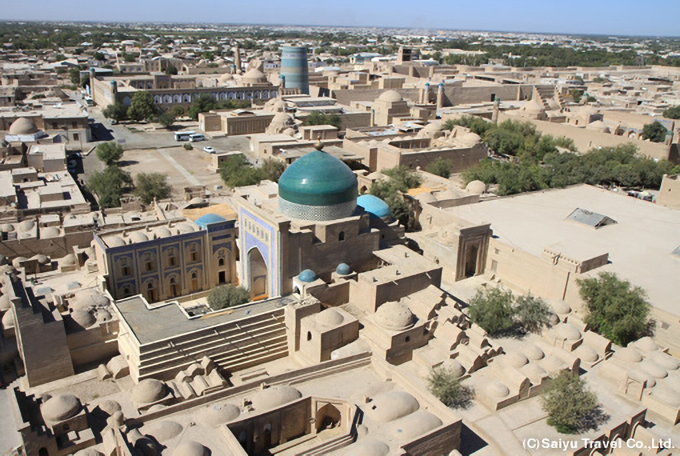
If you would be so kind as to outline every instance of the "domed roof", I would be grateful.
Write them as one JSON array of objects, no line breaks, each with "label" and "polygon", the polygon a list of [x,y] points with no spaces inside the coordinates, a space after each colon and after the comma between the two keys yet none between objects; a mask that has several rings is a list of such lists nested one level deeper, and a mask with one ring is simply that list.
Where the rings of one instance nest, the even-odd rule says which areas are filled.
[{"label": "domed roof", "polygon": [[35,225],[35,221],[31,220],[24,220],[18,224],[18,227],[19,231],[24,232],[30,231]]},{"label": "domed roof", "polygon": [[72,266],[76,264],[76,259],[75,255],[71,253],[72,254],[68,254],[62,258],[61,258],[59,262],[61,266]]},{"label": "domed roof", "polygon": [[522,373],[530,379],[534,383],[539,383],[544,378],[548,376],[546,372],[539,364],[535,363],[529,363],[521,368]]},{"label": "domed roof", "polygon": [[442,421],[437,417],[431,413],[423,410],[419,410],[402,418],[390,425],[390,431],[391,435],[399,440],[411,440],[428,432],[442,425]]},{"label": "domed roof", "polygon": [[58,237],[61,233],[58,227],[47,227],[40,230],[40,237],[43,238],[47,238]]},{"label": "domed roof", "polygon": [[294,129],[289,127],[282,131],[282,134],[289,136],[294,137],[295,135],[296,134]]},{"label": "domed roof", "polygon": [[198,413],[198,421],[203,425],[215,428],[236,418],[240,415],[240,410],[236,405],[226,403],[224,404],[219,404],[210,406]]},{"label": "domed roof", "polygon": [[135,386],[132,391],[132,397],[133,401],[139,404],[148,404],[161,400],[167,393],[165,384],[159,380],[153,379],[144,379]]},{"label": "domed roof", "polygon": [[670,370],[677,370],[680,366],[680,361],[672,356],[665,353],[659,351],[653,354],[652,354],[651,358],[655,363],[664,368]]},{"label": "domed roof", "polygon": [[340,275],[347,275],[351,273],[352,271],[350,267],[350,266],[345,263],[341,263],[337,266],[336,271],[336,273]]},{"label": "domed roof", "polygon": [[399,302],[392,301],[382,304],[375,313],[375,319],[378,324],[384,328],[396,331],[401,331],[410,328],[414,323],[414,316],[407,305]]},{"label": "domed roof", "polygon": [[10,295],[2,294],[4,295],[0,295],[0,311],[4,311],[10,309],[11,307],[11,302],[9,296]]},{"label": "domed roof", "polygon": [[558,334],[563,338],[567,340],[573,340],[573,341],[581,339],[581,333],[576,327],[569,323],[563,323],[556,326],[555,328]]},{"label": "domed roof", "polygon": [[571,310],[570,306],[568,305],[563,301],[557,301],[552,303],[552,307],[556,313],[562,315],[567,314],[572,311]]},{"label": "domed roof", "polygon": [[141,231],[135,231],[131,233],[129,237],[132,242],[144,242],[149,240],[148,236],[143,232]]},{"label": "domed roof", "polygon": [[393,90],[388,90],[380,95],[377,100],[388,102],[398,102],[403,100],[403,98],[397,91]]},{"label": "domed roof", "polygon": [[441,367],[446,370],[452,375],[456,378],[462,377],[465,373],[465,369],[459,361],[455,359],[447,359],[442,363]]},{"label": "domed roof", "polygon": [[389,446],[383,442],[372,438],[366,438],[364,439],[360,439],[355,443],[347,447],[347,449],[343,456],[386,456],[389,452]]},{"label": "domed roof", "polygon": [[531,100],[523,106],[522,105],[521,111],[532,114],[543,114],[545,111],[544,107],[535,100]]},{"label": "domed roof", "polygon": [[89,447],[76,452],[74,456],[102,456],[103,453],[102,453],[91,447]]},{"label": "domed roof", "polygon": [[581,346],[577,348],[574,352],[575,355],[581,359],[589,363],[593,363],[598,360],[598,354],[591,348],[585,345],[581,345]]},{"label": "domed roof", "polygon": [[373,398],[373,400],[366,409],[366,415],[372,420],[384,423],[392,421],[410,414],[419,409],[420,405],[416,399],[410,394],[406,392],[396,391],[389,391],[391,392],[382,393]]},{"label": "domed roof", "polygon": [[96,322],[96,318],[92,314],[92,313],[86,310],[82,309],[78,309],[71,312],[71,317],[77,324],[83,328],[87,328],[91,326]]},{"label": "domed roof", "polygon": [[653,351],[658,350],[658,346],[657,345],[651,337],[647,336],[642,338],[635,342],[635,346],[639,349],[649,352]]},{"label": "domed roof", "polygon": [[233,75],[229,73],[225,73],[220,76],[218,80],[221,82],[226,82],[231,81],[234,79]]},{"label": "domed roof", "polygon": [[252,399],[252,406],[257,412],[268,410],[293,401],[302,397],[300,391],[295,388],[285,385],[277,385],[258,392]]},{"label": "domed roof", "polygon": [[428,203],[435,202],[438,200],[437,199],[432,193],[428,192],[422,192],[417,194],[415,198],[420,202],[423,203]]},{"label": "domed roof", "polygon": [[179,233],[182,234],[188,233],[195,232],[195,230],[194,226],[187,222],[182,222],[184,223],[178,223],[176,227]]},{"label": "domed roof", "polygon": [[17,269],[21,267],[21,264],[27,261],[27,258],[20,256],[15,258],[14,259],[12,262],[12,266]]},{"label": "domed roof", "polygon": [[662,367],[650,360],[645,360],[639,364],[639,368],[643,371],[651,375],[656,378],[662,379],[667,377],[668,375],[667,371]]},{"label": "domed roof", "polygon": [[153,232],[156,238],[160,238],[159,239],[168,237],[172,236],[172,234],[170,230],[165,226],[159,226],[154,229]]},{"label": "domed roof", "polygon": [[344,322],[344,316],[339,312],[335,309],[329,308],[317,314],[315,319],[316,323],[322,326],[329,327],[336,327],[340,325]]},{"label": "domed roof", "polygon": [[631,346],[626,347],[620,350],[616,351],[615,355],[619,358],[626,361],[636,363],[642,361],[642,356],[640,352],[635,348]]},{"label": "domed roof", "polygon": [[197,197],[192,198],[189,202],[189,205],[202,205],[207,203],[205,199],[202,198],[197,196]]},{"label": "domed roof", "polygon": [[108,399],[101,402],[98,406],[102,411],[106,413],[110,416],[117,412],[120,412],[122,409],[120,404],[116,401]]},{"label": "domed roof", "polygon": [[262,72],[255,68],[248,70],[243,76],[243,80],[247,82],[267,82],[266,75]]},{"label": "domed roof", "polygon": [[70,307],[73,309],[85,309],[85,310],[97,307],[105,307],[109,305],[109,299],[101,292],[95,289],[89,289],[77,294],[74,299],[69,301]]},{"label": "domed roof", "polygon": [[15,230],[14,226],[8,223],[6,223],[1,226],[0,227],[0,231],[7,233],[12,232],[16,231]]},{"label": "domed roof", "polygon": [[482,181],[478,180],[474,180],[470,182],[469,182],[466,187],[466,191],[470,192],[471,193],[480,195],[484,193],[486,190],[486,184]]},{"label": "domed roof", "polygon": [[511,366],[516,368],[520,368],[529,362],[527,358],[524,354],[517,352],[513,352],[505,356],[506,362]]},{"label": "domed roof", "polygon": [[389,206],[384,201],[377,197],[373,195],[368,194],[364,194],[357,198],[357,206],[361,207],[369,214],[371,218],[383,219],[387,218],[391,215]]},{"label": "domed roof", "polygon": [[507,386],[502,383],[498,381],[491,381],[486,385],[485,389],[488,394],[494,397],[501,398],[507,396],[510,392]]},{"label": "domed roof", "polygon": [[217,223],[227,221],[224,217],[213,213],[209,213],[202,216],[195,220],[196,224],[205,229],[208,224]]},{"label": "domed roof", "polygon": [[193,441],[187,441],[189,442],[184,442],[177,446],[177,447],[173,453],[173,456],[206,456],[208,453],[208,449],[200,443]]},{"label": "domed roof", "polygon": [[15,327],[14,312],[10,311],[8,311],[3,315],[2,320],[2,325],[3,329],[10,329]]},{"label": "domed roof", "polygon": [[81,404],[78,398],[71,394],[61,394],[52,397],[43,404],[41,408],[42,414],[44,419],[55,422],[65,420],[74,416],[80,411]]},{"label": "domed roof", "polygon": [[123,238],[119,236],[113,236],[108,238],[107,237],[106,242],[107,244],[110,248],[123,246],[127,244]]},{"label": "domed roof", "polygon": [[32,119],[27,117],[20,117],[13,122],[10,126],[9,131],[8,130],[9,135],[30,135],[38,132],[38,128]]},{"label": "domed roof", "polygon": [[51,261],[49,257],[43,254],[36,254],[32,259],[39,263],[39,264],[44,265],[50,262]]},{"label": "domed roof", "polygon": [[308,206],[331,206],[355,201],[358,193],[356,176],[348,166],[340,160],[318,149],[298,159],[288,166],[281,176],[278,183],[279,197],[284,200],[291,203]]},{"label": "domed roof", "polygon": [[480,136],[474,133],[470,132],[460,137],[459,140],[465,145],[469,147],[473,146],[481,142],[482,142],[482,140]]},{"label": "domed roof", "polygon": [[628,377],[629,377],[640,382],[646,381],[646,388],[653,388],[656,384],[656,379],[650,374],[639,369],[633,369],[628,372]]},{"label": "domed roof", "polygon": [[541,349],[535,345],[531,344],[532,345],[528,345],[525,349],[524,352],[528,359],[534,360],[538,360],[543,359],[545,355],[542,349]]},{"label": "domed roof", "polygon": [[680,406],[680,393],[666,386],[658,386],[652,390],[652,395],[658,400],[671,406],[676,407]]},{"label": "domed roof", "polygon": [[144,425],[144,434],[152,436],[159,442],[169,440],[179,435],[183,430],[183,426],[176,422],[172,421],[164,421],[160,422],[154,423],[148,427]]},{"label": "domed roof", "polygon": [[309,269],[305,269],[298,275],[298,279],[303,282],[308,283],[310,283],[316,280],[317,278],[316,274],[313,271]]}]

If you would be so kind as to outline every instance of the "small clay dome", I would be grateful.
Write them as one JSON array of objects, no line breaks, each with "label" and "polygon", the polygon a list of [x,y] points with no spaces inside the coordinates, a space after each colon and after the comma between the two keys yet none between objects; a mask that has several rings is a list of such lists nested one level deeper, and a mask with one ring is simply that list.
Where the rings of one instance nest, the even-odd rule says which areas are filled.
[{"label": "small clay dome", "polygon": [[542,349],[533,344],[526,347],[524,352],[528,359],[534,360],[538,360],[543,359],[545,355]]},{"label": "small clay dome", "polygon": [[370,438],[360,439],[355,443],[347,447],[347,449],[343,456],[387,456],[389,452],[389,446],[383,442],[369,437]]},{"label": "small clay dome", "polygon": [[615,354],[617,357],[625,361],[630,362],[636,363],[642,361],[642,356],[640,352],[635,348],[631,346],[618,350]]},{"label": "small clay dome", "polygon": [[465,369],[459,361],[455,359],[447,359],[442,363],[441,368],[446,370],[453,376],[456,378],[462,377],[465,373]]},{"label": "small clay dome", "polygon": [[337,266],[336,271],[336,273],[340,275],[347,275],[351,273],[352,272],[350,266],[345,263],[341,263]]},{"label": "small clay dome", "polygon": [[507,396],[510,392],[507,386],[502,383],[498,381],[492,381],[487,384],[485,388],[486,392],[490,395],[497,398],[502,398]]},{"label": "small clay dome", "polygon": [[99,307],[105,307],[109,305],[109,299],[101,292],[95,289],[88,289],[77,294],[74,298],[69,301],[69,304],[72,309],[81,309],[86,310]]},{"label": "small clay dome", "polygon": [[61,266],[71,266],[76,265],[76,258],[74,254],[68,254],[62,258],[59,262]]},{"label": "small clay dome", "polygon": [[534,383],[540,383],[542,379],[548,376],[546,372],[541,366],[536,363],[529,363],[521,368],[521,371]]},{"label": "small clay dome", "polygon": [[51,261],[50,258],[43,254],[37,254],[31,259],[34,259],[37,263],[41,265],[45,265],[47,264]]},{"label": "small clay dome", "polygon": [[563,323],[556,326],[555,328],[558,335],[567,340],[575,341],[581,339],[581,333],[576,327],[571,324],[567,323]]},{"label": "small clay dome", "polygon": [[390,434],[399,440],[411,440],[428,432],[442,425],[442,421],[437,417],[431,413],[423,410],[419,410],[391,424],[390,429]]},{"label": "small clay dome", "polygon": [[647,352],[658,350],[658,346],[657,345],[651,337],[647,336],[642,338],[635,342],[635,344],[634,344],[637,348]]},{"label": "small clay dome", "polygon": [[20,256],[15,258],[14,259],[12,262],[12,266],[17,269],[21,268],[21,264],[27,261],[27,258]]},{"label": "small clay dome", "polygon": [[92,313],[86,310],[82,309],[77,309],[71,312],[71,317],[75,323],[77,323],[80,327],[84,328],[88,328],[96,323],[96,318],[92,314]]},{"label": "small clay dome", "polygon": [[57,227],[47,227],[40,230],[40,237],[43,238],[51,238],[60,236],[61,232],[60,231]]},{"label": "small clay dome", "polygon": [[156,227],[153,231],[154,236],[159,239],[166,238],[172,236],[171,232],[167,227],[163,226],[158,226],[160,227]]},{"label": "small clay dome", "polygon": [[101,456],[104,454],[91,447],[90,448],[86,448],[76,452],[74,456]]},{"label": "small clay dome", "polygon": [[194,226],[186,222],[182,222],[184,223],[179,223],[176,227],[179,233],[181,234],[195,232],[195,230]]},{"label": "small clay dome", "polygon": [[225,403],[227,404],[219,404],[207,407],[207,408],[198,413],[198,421],[205,426],[216,428],[223,424],[235,419],[241,414],[239,409],[236,405]]},{"label": "small clay dome", "polygon": [[106,239],[105,240],[107,244],[110,248],[123,246],[127,244],[123,238],[119,236],[113,236]]},{"label": "small clay dome", "polygon": [[511,366],[516,368],[520,368],[529,362],[527,358],[524,354],[517,352],[513,352],[505,356],[506,362]]},{"label": "small clay dome", "polygon": [[557,301],[552,303],[553,310],[558,314],[561,315],[567,314],[572,311],[571,310],[571,309],[565,302],[561,301]]},{"label": "small clay dome", "polygon": [[11,302],[9,296],[1,293],[0,298],[0,311],[5,311],[11,308]]},{"label": "small clay dome", "polygon": [[35,227],[35,222],[32,220],[24,220],[18,224],[18,230],[21,232],[27,232],[31,230]]},{"label": "small clay dome", "polygon": [[14,226],[8,223],[6,223],[1,226],[0,227],[0,231],[5,233],[14,232],[15,230]]},{"label": "small clay dome", "polygon": [[482,140],[480,136],[474,133],[470,132],[470,133],[465,134],[458,138],[458,139],[464,146],[468,147],[472,147],[482,142]]},{"label": "small clay dome", "polygon": [[466,191],[470,192],[470,193],[479,195],[483,194],[486,190],[486,184],[483,182],[479,180],[474,180],[470,182],[469,182],[466,187]]},{"label": "small clay dome", "polygon": [[45,420],[56,422],[65,420],[74,416],[80,411],[81,404],[78,398],[71,394],[63,394],[52,397],[43,404],[41,408],[42,414]]},{"label": "small clay dome", "polygon": [[390,391],[376,396],[371,403],[367,404],[366,415],[372,420],[384,423],[393,421],[410,414],[419,409],[420,405],[416,399],[410,394],[406,392],[396,391]]},{"label": "small clay dome", "polygon": [[428,192],[420,192],[422,193],[418,193],[415,197],[419,202],[424,203],[428,203],[435,202],[438,200],[437,199],[432,193]]},{"label": "small clay dome", "polygon": [[672,356],[660,351],[652,354],[651,358],[655,363],[664,368],[668,370],[677,370],[680,366],[680,361]]},{"label": "small clay dome", "polygon": [[659,401],[673,407],[680,407],[680,393],[666,386],[662,386],[660,385],[652,390],[652,395]]},{"label": "small clay dome", "polygon": [[546,356],[542,361],[542,365],[546,370],[547,372],[552,373],[560,371],[566,367],[565,363],[561,360],[554,356]]},{"label": "small clay dome", "polygon": [[252,400],[252,405],[257,412],[263,411],[275,408],[279,406],[303,397],[300,391],[295,388],[285,385],[278,385],[266,389],[257,393]]},{"label": "small clay dome", "polygon": [[647,382],[646,385],[647,388],[653,388],[656,384],[656,380],[653,376],[646,372],[639,369],[634,369],[628,372],[629,377],[639,382]]},{"label": "small clay dome", "polygon": [[8,130],[9,135],[30,135],[39,131],[36,125],[33,120],[27,117],[20,117],[13,122],[10,126],[9,131]]},{"label": "small clay dome", "polygon": [[144,379],[135,386],[132,391],[132,397],[133,401],[139,404],[147,404],[159,401],[167,395],[165,383],[155,379]]},{"label": "small clay dome", "polygon": [[15,327],[14,312],[10,311],[8,311],[3,315],[2,320],[2,325],[3,329],[10,329]]},{"label": "small clay dome", "polygon": [[140,231],[136,231],[132,233],[131,233],[129,237],[132,242],[144,242],[149,240],[147,235],[144,232]]},{"label": "small clay dome", "polygon": [[643,371],[656,378],[662,379],[668,376],[667,371],[657,364],[650,360],[645,360],[639,364],[639,368]]},{"label": "small clay dome", "polygon": [[344,316],[339,312],[335,309],[329,308],[317,314],[316,319],[316,323],[321,326],[331,328],[339,326],[344,322]]},{"label": "small clay dome", "polygon": [[111,416],[115,413],[119,412],[122,410],[121,406],[117,401],[111,400],[109,399],[104,401],[98,405],[99,409]]},{"label": "small clay dome", "polygon": [[144,429],[145,434],[154,437],[158,442],[162,442],[173,438],[181,434],[183,430],[183,426],[176,422],[172,421],[161,421],[163,422],[154,423],[149,426],[145,426]]},{"label": "small clay dome", "polygon": [[282,132],[282,134],[292,137],[296,136],[294,135],[296,134],[294,129],[289,127],[289,128],[284,129]]},{"label": "small clay dome", "polygon": [[267,82],[266,75],[262,72],[255,68],[247,71],[243,76],[243,81],[247,83],[263,83]]},{"label": "small clay dome", "polygon": [[574,352],[575,355],[584,361],[590,363],[595,363],[598,359],[598,354],[591,348],[584,345],[579,346]]},{"label": "small clay dome", "polygon": [[395,331],[402,331],[411,327],[412,327],[415,321],[414,316],[407,305],[399,302],[391,301],[381,305],[375,313],[375,319],[378,324],[383,327]]},{"label": "small clay dome", "polygon": [[312,270],[308,269],[305,269],[299,274],[298,279],[303,282],[308,283],[314,282],[317,278],[316,274]]},{"label": "small clay dome", "polygon": [[194,197],[189,201],[189,205],[204,205],[208,202],[206,200],[200,197]]},{"label": "small clay dome", "polygon": [[396,91],[394,90],[389,90],[379,95],[378,100],[386,102],[399,102],[403,100],[402,96]]}]

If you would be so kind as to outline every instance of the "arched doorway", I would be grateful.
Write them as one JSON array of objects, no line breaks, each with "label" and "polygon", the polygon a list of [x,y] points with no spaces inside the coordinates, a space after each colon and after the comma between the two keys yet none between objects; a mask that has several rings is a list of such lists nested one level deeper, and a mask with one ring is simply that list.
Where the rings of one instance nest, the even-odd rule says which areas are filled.
[{"label": "arched doorway", "polygon": [[265,299],[268,295],[268,275],[267,266],[258,248],[253,248],[248,253],[249,287],[252,298]]}]

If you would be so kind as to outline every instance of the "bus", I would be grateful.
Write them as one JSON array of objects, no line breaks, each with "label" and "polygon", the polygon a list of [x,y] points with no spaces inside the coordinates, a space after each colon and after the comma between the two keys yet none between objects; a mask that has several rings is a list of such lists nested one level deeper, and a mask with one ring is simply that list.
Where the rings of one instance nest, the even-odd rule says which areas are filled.
[{"label": "bus", "polygon": [[174,133],[175,137],[175,141],[189,141],[191,136],[195,135],[195,131],[179,131],[181,132],[176,132]]}]

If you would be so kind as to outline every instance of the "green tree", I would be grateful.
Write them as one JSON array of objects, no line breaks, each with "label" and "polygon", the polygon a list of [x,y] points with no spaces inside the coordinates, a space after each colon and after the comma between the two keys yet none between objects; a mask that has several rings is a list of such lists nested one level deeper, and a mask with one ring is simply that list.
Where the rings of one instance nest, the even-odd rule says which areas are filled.
[{"label": "green tree", "polygon": [[548,415],[548,423],[556,428],[558,432],[571,434],[580,432],[590,427],[594,415],[598,408],[597,396],[592,392],[588,390],[585,381],[569,371],[563,371],[553,379],[541,399],[543,409]]},{"label": "green tree", "polygon": [[140,122],[139,121],[152,119],[155,114],[156,109],[153,103],[153,97],[151,93],[147,91],[138,91],[133,96],[127,112],[127,117],[134,121]]},{"label": "green tree", "polygon": [[218,310],[246,303],[250,300],[249,291],[242,287],[237,287],[231,284],[219,286],[211,291],[207,298],[208,305],[214,310]]},{"label": "green tree", "polygon": [[261,170],[252,166],[244,155],[240,154],[231,156],[222,162],[219,169],[220,175],[226,185],[232,188],[251,185],[255,185],[262,180],[262,175]]},{"label": "green tree", "polygon": [[582,93],[580,90],[576,89],[571,89],[570,88],[569,93],[572,97],[574,102],[576,103],[580,103],[582,97]]},{"label": "green tree", "polygon": [[153,201],[167,198],[171,196],[172,190],[170,186],[167,182],[167,176],[161,173],[139,173],[135,179],[135,194],[140,197],[140,198],[144,204],[149,204]]},{"label": "green tree", "polygon": [[652,334],[654,327],[654,321],[649,318],[651,308],[646,299],[646,293],[639,287],[633,287],[628,281],[619,279],[614,273],[599,273],[597,278],[581,279],[577,281],[580,295],[585,304],[586,316],[584,320],[590,329],[606,337],[615,343],[623,346],[643,336]]},{"label": "green tree", "polygon": [[479,289],[476,294],[469,302],[468,313],[471,320],[482,328],[491,335],[497,335],[513,328],[515,322],[513,318],[514,313],[513,306],[513,295],[511,291],[503,291],[498,288],[491,288],[483,291]]},{"label": "green tree", "polygon": [[471,389],[461,384],[460,379],[456,374],[449,369],[442,367],[438,367],[431,370],[426,380],[427,382],[429,391],[443,403],[448,407],[456,408],[467,407],[471,402],[473,394]]},{"label": "green tree", "polygon": [[113,104],[110,104],[102,110],[102,114],[107,118],[114,120],[118,122],[122,121],[127,115],[128,108],[121,103],[117,102]]},{"label": "green tree", "polygon": [[176,75],[178,74],[178,70],[174,65],[170,64],[165,68],[164,73],[168,75]]},{"label": "green tree", "polygon": [[674,106],[667,108],[663,113],[663,117],[671,119],[680,119],[680,106]]},{"label": "green tree", "polygon": [[342,126],[342,118],[337,114],[326,114],[317,112],[313,112],[309,114],[305,120],[304,124],[308,126],[321,125],[330,125],[336,127],[339,131]]},{"label": "green tree", "polygon": [[410,189],[419,187],[421,183],[421,178],[416,174],[410,171],[405,166],[399,166],[397,167],[383,170],[382,173],[390,178],[390,181],[394,183],[399,190],[399,191],[406,192]]},{"label": "green tree", "polygon": [[526,332],[540,333],[544,327],[548,325],[552,311],[542,299],[529,295],[524,295],[516,298],[514,309],[514,316],[515,320],[521,329]]},{"label": "green tree", "polygon": [[85,74],[80,80],[80,87],[82,88],[86,88],[88,85],[89,87],[90,80],[90,76],[89,74]]},{"label": "green tree", "polygon": [[451,160],[438,157],[427,165],[425,166],[425,170],[428,172],[439,176],[448,179],[451,173],[451,169],[453,165]]},{"label": "green tree", "polygon": [[667,130],[660,122],[654,121],[653,123],[644,125],[642,135],[644,139],[649,139],[650,141],[660,143],[665,141]]},{"label": "green tree", "polygon": [[89,191],[96,194],[100,208],[120,207],[120,199],[123,193],[124,188],[132,184],[132,179],[129,174],[121,170],[117,166],[113,165],[105,168],[102,172],[96,171],[91,175],[87,182],[86,186]]},{"label": "green tree", "polygon": [[104,53],[100,52],[96,52],[92,55],[95,60],[102,61],[106,60],[106,57]]},{"label": "green tree", "polygon": [[79,85],[80,83],[80,69],[77,67],[73,67],[69,69],[69,77],[71,82],[75,85]]},{"label": "green tree", "polygon": [[262,178],[273,182],[277,182],[284,171],[285,171],[286,167],[285,163],[283,161],[272,158],[269,158],[264,160],[262,164],[261,169]]},{"label": "green tree", "polygon": [[114,142],[106,142],[98,145],[96,151],[97,158],[103,162],[108,166],[112,165],[121,159],[124,152],[123,148],[118,144]]},{"label": "green tree", "polygon": [[194,120],[198,120],[198,114],[206,112],[213,110],[217,108],[218,104],[217,100],[210,95],[204,93],[197,98],[193,100],[188,112],[188,115]]},{"label": "green tree", "polygon": [[159,123],[166,129],[171,127],[174,123],[176,119],[176,118],[173,112],[169,111],[162,113],[159,117]]}]

